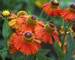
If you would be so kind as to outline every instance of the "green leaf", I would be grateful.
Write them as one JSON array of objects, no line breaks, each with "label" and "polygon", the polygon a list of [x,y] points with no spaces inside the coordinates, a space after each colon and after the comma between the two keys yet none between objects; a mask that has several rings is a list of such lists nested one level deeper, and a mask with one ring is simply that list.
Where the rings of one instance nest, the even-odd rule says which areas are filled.
[{"label": "green leaf", "polygon": [[67,7],[74,2],[72,1],[74,0],[61,0],[63,1],[60,0],[60,3],[61,7],[65,8],[66,7]]},{"label": "green leaf", "polygon": [[13,56],[13,60],[25,60],[25,56],[21,55],[17,56]]},{"label": "green leaf", "polygon": [[41,59],[46,60],[53,60],[45,55],[51,50],[47,49],[41,49],[37,55],[36,56],[36,60],[43,60]]},{"label": "green leaf", "polygon": [[72,2],[72,0],[63,0],[63,2],[67,3]]},{"label": "green leaf", "polygon": [[57,54],[59,57],[59,59],[64,60],[64,55],[63,51],[59,45],[58,46],[58,42],[55,42],[54,45],[55,50]]},{"label": "green leaf", "polygon": [[6,18],[4,21],[2,32],[3,38],[6,39],[10,36],[11,32],[12,32],[8,24],[8,20]]},{"label": "green leaf", "polygon": [[68,33],[67,39],[68,45],[68,49],[67,53],[65,57],[65,60],[71,60],[72,58],[72,54],[75,48],[75,44],[74,39],[71,33],[69,35]]},{"label": "green leaf", "polygon": [[4,49],[0,50],[0,54],[1,54],[3,60],[5,60],[5,57],[8,55],[7,48],[2,48]]},{"label": "green leaf", "polygon": [[36,60],[52,60],[52,59],[42,55],[38,55],[37,57],[36,55]]},{"label": "green leaf", "polygon": [[41,49],[38,54],[39,55],[45,55],[51,50],[47,49]]}]

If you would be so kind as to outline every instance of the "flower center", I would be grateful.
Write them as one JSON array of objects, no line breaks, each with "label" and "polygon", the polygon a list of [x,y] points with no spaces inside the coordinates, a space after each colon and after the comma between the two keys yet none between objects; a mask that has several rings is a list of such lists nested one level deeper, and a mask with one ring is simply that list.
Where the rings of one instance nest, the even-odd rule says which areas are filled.
[{"label": "flower center", "polygon": [[32,16],[31,17],[32,20],[36,20],[36,16],[34,15]]},{"label": "flower center", "polygon": [[72,8],[75,9],[75,4],[73,4],[69,6]]},{"label": "flower center", "polygon": [[52,7],[53,8],[57,8],[59,5],[59,3],[55,1],[51,1]]},{"label": "flower center", "polygon": [[46,28],[47,32],[51,33],[52,32],[56,29],[55,28],[54,24],[50,23],[46,25]]},{"label": "flower center", "polygon": [[36,23],[36,15],[35,17],[34,15],[30,17],[28,21],[28,24],[32,25],[33,27]]},{"label": "flower center", "polygon": [[25,40],[28,41],[32,41],[32,33],[31,32],[27,32],[23,35],[25,36]]},{"label": "flower center", "polygon": [[73,12],[75,12],[75,4],[71,4],[70,6],[70,10]]}]

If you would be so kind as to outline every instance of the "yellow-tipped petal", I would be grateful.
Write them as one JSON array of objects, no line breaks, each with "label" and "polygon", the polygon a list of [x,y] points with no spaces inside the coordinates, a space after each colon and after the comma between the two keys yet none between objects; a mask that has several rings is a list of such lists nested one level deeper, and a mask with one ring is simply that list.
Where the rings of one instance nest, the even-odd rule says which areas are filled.
[{"label": "yellow-tipped petal", "polygon": [[25,11],[20,11],[16,14],[18,15],[16,16],[27,15],[27,12]]},{"label": "yellow-tipped petal", "polygon": [[16,19],[12,19],[14,20],[9,21],[9,23],[8,23],[10,27],[14,26],[16,23]]}]

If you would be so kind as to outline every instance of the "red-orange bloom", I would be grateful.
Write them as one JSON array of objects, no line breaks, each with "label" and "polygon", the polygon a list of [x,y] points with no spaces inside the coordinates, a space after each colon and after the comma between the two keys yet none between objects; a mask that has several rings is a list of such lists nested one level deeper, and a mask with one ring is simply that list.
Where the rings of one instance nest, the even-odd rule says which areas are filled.
[{"label": "red-orange bloom", "polygon": [[[52,32],[51,34],[46,31],[47,30],[43,30],[38,32],[39,34],[39,36],[37,36],[38,40],[40,38],[44,43],[48,43],[52,45],[53,45],[53,44],[56,40],[61,47],[61,42],[59,36],[57,32]],[[40,34],[40,33],[41,33],[42,34]],[[36,33],[36,35],[37,35],[37,34]]]},{"label": "red-orange bloom", "polygon": [[52,1],[52,2],[44,4],[42,8],[43,8],[43,10],[47,15],[52,16],[60,16],[62,11],[63,10],[59,7],[59,3],[56,3]]},{"label": "red-orange bloom", "polygon": [[[36,32],[39,33],[39,35],[37,34],[36,35],[38,39],[41,39],[44,43],[48,43],[50,44],[53,45],[53,41],[52,41],[52,38],[50,34],[45,29],[43,30]],[[40,34],[41,33],[41,34]]]},{"label": "red-orange bloom", "polygon": [[70,8],[64,10],[61,14],[61,15],[64,19],[66,22],[70,22],[75,21],[75,5],[72,4],[70,7]]},{"label": "red-orange bloom", "polygon": [[[36,34],[37,39],[39,39],[43,41],[44,43],[48,43],[52,45],[53,45],[54,41],[57,41],[60,46],[61,46],[61,42],[57,31],[56,30],[50,33],[45,29],[47,28],[42,28],[41,32],[39,29],[37,32],[37,28],[36,30],[35,28]],[[49,29],[49,31],[50,31],[50,30]]]},{"label": "red-orange bloom", "polygon": [[[35,36],[36,31],[33,29],[37,28],[37,32],[38,30],[41,31],[41,30],[43,27],[42,23],[38,21],[36,23],[34,26],[30,26],[32,25],[28,24],[28,20],[24,20],[23,18],[18,18],[17,24],[19,24],[20,25],[18,29],[17,28],[16,33],[12,34],[11,38],[10,39],[10,44],[9,44],[11,49],[10,49],[12,53],[16,53],[14,52],[19,51],[22,53],[26,55],[31,55],[36,54],[39,50],[41,46],[40,43],[41,45],[41,40],[36,38],[36,34]],[[20,21],[21,19],[21,23]],[[40,34],[41,34],[42,33],[40,33]],[[12,49],[12,47],[13,47],[13,48]]]},{"label": "red-orange bloom", "polygon": [[[31,32],[33,31],[27,31],[23,33],[17,33],[19,34],[16,33],[12,34],[12,35],[10,39],[10,44],[11,48],[10,49],[12,53],[17,52],[15,51],[20,51],[22,53],[26,55],[31,55],[36,54],[39,50],[41,46],[40,45],[40,41],[36,39],[37,38],[33,35],[35,34]],[[13,49],[12,47],[13,45]]]},{"label": "red-orange bloom", "polygon": [[[38,32],[38,30],[41,30],[44,27],[44,23],[42,21],[37,21],[37,20],[35,20],[35,18],[32,17],[32,20],[30,18],[31,18],[31,16],[24,16],[24,17],[21,17],[17,19],[17,25],[19,25],[19,27],[18,30],[15,31],[21,31],[21,32],[26,29],[26,30],[31,30],[34,31],[34,29],[36,28]],[[33,20],[34,19],[34,20]],[[27,29],[26,28],[27,28]]]}]

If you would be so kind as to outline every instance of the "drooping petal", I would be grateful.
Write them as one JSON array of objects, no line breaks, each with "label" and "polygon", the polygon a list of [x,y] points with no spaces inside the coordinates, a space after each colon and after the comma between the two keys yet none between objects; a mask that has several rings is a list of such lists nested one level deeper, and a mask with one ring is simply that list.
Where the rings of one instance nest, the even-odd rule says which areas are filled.
[{"label": "drooping petal", "polygon": [[54,6],[50,3],[46,3],[45,5],[44,3],[43,10],[47,15],[52,16],[60,16],[62,11],[64,11],[58,6],[55,8],[52,7]]},{"label": "drooping petal", "polygon": [[50,15],[52,11],[50,3],[48,3],[43,6],[43,11],[50,16]]},{"label": "drooping petal", "polygon": [[52,32],[52,37],[53,35],[54,40],[58,42],[59,46],[61,46],[61,40],[60,39],[57,31],[53,31],[55,32]]},{"label": "drooping petal", "polygon": [[61,16],[64,20],[66,22],[70,22],[75,21],[75,12],[70,11],[70,9],[64,9],[64,10],[61,14]]}]

